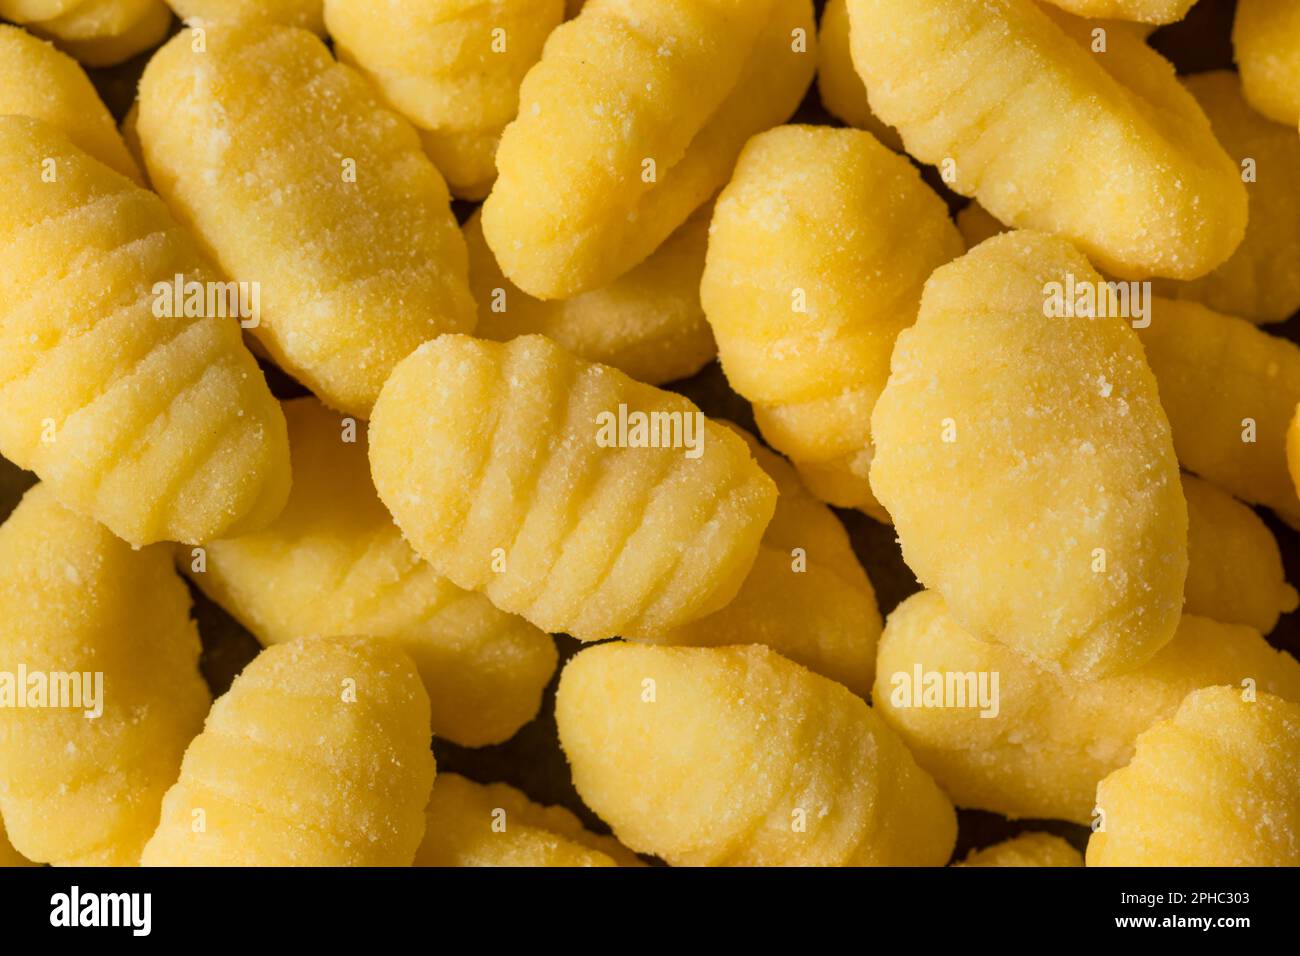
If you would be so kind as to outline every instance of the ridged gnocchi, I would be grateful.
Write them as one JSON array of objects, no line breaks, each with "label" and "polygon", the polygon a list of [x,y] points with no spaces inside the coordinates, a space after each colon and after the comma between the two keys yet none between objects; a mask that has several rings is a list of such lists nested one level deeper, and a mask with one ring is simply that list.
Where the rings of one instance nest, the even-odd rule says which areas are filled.
[{"label": "ridged gnocchi", "polygon": [[142,186],[141,174],[118,133],[112,118],[86,74],[76,61],[24,30],[0,23],[0,115],[24,115],[46,122],[67,136],[79,148]]},{"label": "ridged gnocchi", "polygon": [[34,32],[54,41],[83,64],[93,67],[109,67],[120,63],[157,44],[165,37],[172,22],[171,11],[162,0],[76,0],[72,4],[58,3],[46,8],[62,10],[57,15],[31,20],[11,11],[26,4],[5,0],[0,5],[0,13],[23,23]]},{"label": "ridged gnocchi", "polygon": [[[166,545],[135,550],[100,525],[61,506],[48,486],[36,485],[0,529],[0,670],[17,683],[0,695],[0,810],[12,844],[29,860],[72,866],[134,866],[158,822],[164,792],[175,781],[185,748],[199,730],[209,704],[208,690],[199,672],[200,638],[190,615],[190,595],[174,569]],[[38,700],[31,695],[39,685],[48,689]]]},{"label": "ridged gnocchi", "polygon": [[324,0],[166,0],[178,16],[187,21],[197,20],[212,23],[254,22],[299,27],[321,35],[325,34]]},{"label": "ridged gnocchi", "polygon": [[1083,256],[1062,239],[1016,231],[987,241],[933,274],[926,284],[918,321],[898,336],[888,380],[870,422],[877,450],[870,474],[873,489],[895,523],[905,559],[923,585],[942,593],[956,619],[980,639],[1001,642],[1074,677],[1096,678],[1135,668],[1172,638],[1181,612],[1187,568],[1187,516],[1170,429],[1140,343],[1124,317],[1048,316],[1051,283],[1099,286],[1102,280]]},{"label": "ridged gnocchi", "polygon": [[735,596],[751,568],[775,506],[776,489],[739,436],[706,418],[685,398],[636,382],[614,369],[577,360],[543,336],[524,336],[503,344],[449,334],[424,345],[395,369],[376,405],[370,433],[371,471],[379,494],[417,553],[458,586],[486,594],[499,608],[520,615],[548,632],[564,632],[583,640],[662,632],[722,608]]},{"label": "ridged gnocchi", "polygon": [[812,79],[816,64],[815,29],[811,0],[591,0],[577,17],[554,30],[539,61],[522,83],[518,118],[505,129],[497,154],[498,181],[483,207],[483,231],[505,275],[531,295],[543,299],[568,298],[604,286],[643,261],[724,184],[746,139],[793,114]]},{"label": "ridged gnocchi", "polygon": [[496,177],[495,153],[504,127],[515,117],[519,102],[519,88],[525,74],[539,60],[548,35],[564,18],[564,0],[497,0],[489,5],[476,0],[392,0],[377,7],[369,0],[325,0],[325,19],[341,59],[355,66],[370,79],[392,105],[419,129],[425,148],[457,197],[476,200],[486,197]]},{"label": "ridged gnocchi", "polygon": [[79,150],[53,127],[24,117],[0,117],[0,179],[10,187],[0,192],[0,408],[0,454],[38,474],[65,504],[100,521],[135,546],[166,540],[198,543],[264,525],[282,509],[291,479],[283,415],[242,340],[237,319],[212,314],[205,300],[191,317],[171,293],[177,277],[211,290],[221,281],[158,198]]},{"label": "ridged gnocchi", "polygon": [[1239,687],[1208,687],[1189,694],[1173,716],[1140,735],[1133,760],[1104,779],[1097,788],[1097,804],[1104,815],[1088,842],[1087,866],[1300,866],[1300,721],[1300,704],[1263,693],[1247,700]]},{"label": "ridged gnocchi", "polygon": [[425,835],[413,865],[431,867],[604,867],[641,865],[638,859],[610,837],[591,834],[571,812],[559,806],[542,806],[531,801],[521,791],[504,784],[481,785],[456,774],[444,773],[437,776],[427,809]]},{"label": "ridged gnocchi", "polygon": [[871,110],[866,89],[853,64],[849,39],[849,22],[847,0],[828,0],[823,9],[819,29],[817,86],[822,105],[833,115],[848,125],[868,132],[892,150],[902,151],[903,145],[898,132],[880,120]]},{"label": "ridged gnocchi", "polygon": [[941,199],[922,182],[914,166],[863,131],[787,125],[759,135],[746,144],[730,182],[719,198],[711,229],[700,298],[718,343],[720,358],[731,388],[754,403],[756,419],[765,439],[795,462],[805,483],[818,496],[837,506],[858,508],[882,520],[889,520],[871,493],[868,476],[873,456],[870,414],[887,378],[895,336],[915,320],[924,282],[935,268],[963,253],[963,243]]},{"label": "ridged gnocchi", "polygon": [[153,56],[141,82],[139,130],[151,182],[175,212],[195,233],[227,275],[260,289],[260,321],[250,330],[272,359],[332,407],[365,418],[393,366],[421,343],[443,332],[471,331],[476,313],[468,288],[466,252],[443,179],[425,155],[411,126],[383,107],[369,84],[352,69],[336,63],[321,40],[302,29],[244,24],[206,27],[201,50],[192,31],[181,32]]},{"label": "ridged gnocchi", "polygon": [[1241,243],[1247,220],[1247,195],[1235,165],[1215,139],[1209,123],[1191,95],[1178,82],[1173,67],[1130,30],[1109,30],[1105,56],[1091,53],[1093,25],[1026,0],[941,0],[919,5],[912,0],[849,0],[852,48],[854,64],[865,81],[877,116],[898,129],[911,155],[940,167],[953,190],[975,198],[1004,224],[1057,234],[1074,242],[1098,268],[1121,278],[1198,278],[1222,264]]},{"label": "ridged gnocchi", "polygon": [[201,552],[179,548],[179,564],[197,585],[266,644],[284,643],[300,637],[359,637],[388,640],[403,648],[415,663],[430,698],[433,733],[467,747],[504,742],[535,715],[558,658],[552,638],[525,621],[496,609],[483,595],[462,591],[413,553],[375,493],[370,477],[364,426],[329,411],[311,397],[285,403],[295,478],[287,507],[272,524],[256,533],[212,542]]},{"label": "ridged gnocchi", "polygon": [[1187,693],[1202,686],[1250,681],[1256,688],[1300,702],[1300,662],[1272,648],[1252,629],[1185,614],[1174,638],[1149,661],[1131,672],[1094,681],[1053,674],[1007,647],[978,640],[961,627],[938,594],[926,591],[910,597],[889,615],[879,647],[873,702],[883,718],[958,806],[992,811],[1016,818],[1060,819],[1086,824],[1091,820],[1098,781],[1130,760],[1138,734],[1173,713]]},{"label": "ridged gnocchi", "polygon": [[424,810],[435,775],[435,762],[429,746],[429,702],[414,666],[400,649],[386,642],[309,640],[276,645],[258,655],[214,704],[203,730],[186,749],[178,780],[163,798],[161,822],[143,851],[142,866],[410,866],[424,834]]},{"label": "ridged gnocchi", "polygon": [[470,260],[470,284],[480,316],[474,335],[500,342],[533,333],[546,335],[579,358],[612,366],[639,381],[656,385],[692,376],[716,356],[717,348],[700,302],[700,281],[704,268],[712,206],[700,209],[643,262],[604,287],[564,300],[538,300],[515,286],[503,274],[482,232],[481,218],[477,211],[462,227]]},{"label": "ridged gnocchi", "polygon": [[622,844],[675,865],[709,866],[800,865],[944,865],[952,852],[957,825],[951,803],[870,707],[840,685],[812,673],[760,645],[719,648],[668,648],[609,643],[583,650],[565,666],[557,695],[556,714],[561,742],[581,798],[611,826]]}]

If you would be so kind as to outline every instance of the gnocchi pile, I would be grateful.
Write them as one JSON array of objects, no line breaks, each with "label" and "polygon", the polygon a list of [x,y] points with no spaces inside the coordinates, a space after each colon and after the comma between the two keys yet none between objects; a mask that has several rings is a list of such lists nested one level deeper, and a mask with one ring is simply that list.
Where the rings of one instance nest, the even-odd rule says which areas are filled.
[{"label": "gnocchi pile", "polygon": [[[1237,0],[1231,36],[1205,36],[1204,0],[625,0],[0,0],[0,517],[0,866],[1300,866],[1300,668],[1286,560],[1300,551],[1300,351],[1280,325],[1300,310],[1300,2]],[[1189,75],[1174,69],[1179,44],[1219,44],[1236,59]]]}]

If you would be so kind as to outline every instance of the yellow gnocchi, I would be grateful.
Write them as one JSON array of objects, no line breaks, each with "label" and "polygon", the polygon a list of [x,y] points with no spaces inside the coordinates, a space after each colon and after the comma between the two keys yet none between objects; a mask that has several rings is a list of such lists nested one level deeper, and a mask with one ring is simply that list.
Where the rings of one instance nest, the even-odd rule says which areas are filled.
[{"label": "yellow gnocchi", "polygon": [[271,525],[255,533],[213,542],[201,550],[180,548],[178,561],[193,581],[266,644],[284,643],[299,637],[363,637],[391,641],[403,648],[415,664],[430,697],[433,733],[467,747],[502,743],[535,716],[557,660],[553,639],[525,621],[496,609],[484,596],[461,590],[420,559],[408,546],[375,492],[370,478],[365,427],[327,410],[313,398],[303,398],[284,404],[295,476],[287,507]]},{"label": "yellow gnocchi", "polygon": [[530,294],[541,299],[568,298],[604,286],[643,261],[722,186],[747,138],[787,118],[800,103],[816,69],[815,28],[810,0],[591,0],[576,18],[556,28],[522,85],[518,118],[505,129],[497,154],[498,181],[483,207],[483,231],[506,277]]},{"label": "yellow gnocchi", "polygon": [[1050,3],[1077,16],[1093,19],[1109,18],[1119,21],[1130,21],[1149,24],[1169,24],[1181,20],[1193,5],[1196,0],[1046,0]]},{"label": "yellow gnocchi", "polygon": [[10,11],[26,4],[15,0],[0,2],[0,13],[22,22],[35,33],[53,40],[83,64],[93,67],[106,67],[116,65],[156,45],[166,36],[172,21],[171,11],[162,0],[79,0],[71,4],[58,3],[46,9],[61,9],[57,15],[31,20]]},{"label": "yellow gnocchi", "polygon": [[1276,122],[1295,128],[1300,120],[1300,7],[1291,0],[1238,0],[1232,34],[1235,58],[1241,77],[1245,98],[1258,111]]},{"label": "yellow gnocchi", "polygon": [[1138,330],[1146,356],[1158,383],[1161,402],[1168,417],[1178,458],[1183,467],[1247,502],[1267,506],[1294,527],[1300,522],[1300,501],[1288,470],[1286,452],[1288,426],[1300,397],[1300,348],[1286,339],[1267,334],[1243,319],[1219,314],[1196,303],[1154,299],[1149,326]]},{"label": "yellow gnocchi", "polygon": [[1038,7],[1032,0],[941,0],[919,5],[912,0],[849,0],[853,60],[871,95],[871,106],[882,120],[898,128],[911,155],[937,166],[954,190],[975,198],[999,220],[1017,227],[1055,233],[1072,241],[1101,269],[1120,278],[1198,278],[1223,263],[1241,242],[1247,221],[1247,196],[1236,166],[1216,140],[1209,123],[1168,62],[1129,30],[1110,30],[1105,56],[1091,53],[1093,24]]},{"label": "yellow gnocchi", "polygon": [[425,148],[458,197],[477,200],[486,197],[496,177],[495,154],[503,129],[516,115],[522,78],[541,56],[544,42],[564,16],[564,0],[501,0],[487,5],[477,0],[392,0],[378,7],[368,0],[325,0],[325,19],[342,61],[353,64],[373,82],[391,104],[419,128]]},{"label": "yellow gnocchi", "polygon": [[760,645],[719,648],[668,648],[609,642],[580,652],[563,670],[555,709],[561,742],[581,798],[611,826],[622,844],[675,865],[944,865],[952,852],[957,825],[951,803],[871,708],[840,685],[812,673]]},{"label": "yellow gnocchi", "polygon": [[1300,866],[1300,709],[1300,704],[1263,693],[1248,697],[1237,687],[1202,688],[1188,695],[1175,714],[1140,735],[1133,760],[1107,777],[1097,787],[1097,802],[1101,815],[1087,846],[1087,866]]},{"label": "yellow gnocchi", "polygon": [[1225,622],[1246,624],[1265,635],[1272,631],[1280,614],[1294,611],[1298,603],[1297,591],[1286,582],[1279,547],[1271,531],[1254,511],[1208,482],[1184,474],[1182,484],[1189,515],[1188,530],[1189,561],[1184,612]]},{"label": "yellow gnocchi", "polygon": [[828,112],[848,125],[868,132],[892,150],[902,151],[903,145],[898,132],[880,120],[871,110],[866,89],[853,64],[849,39],[849,21],[847,0],[828,0],[823,9],[819,29],[817,86],[821,101]]},{"label": "yellow gnocchi", "polygon": [[[285,422],[240,334],[239,323],[213,310],[211,291],[226,288],[158,198],[82,152],[51,126],[24,117],[0,117],[0,180],[9,186],[0,195],[0,408],[0,454],[38,474],[65,504],[107,525],[115,534],[138,546],[164,540],[196,543],[265,524],[283,508],[290,480]],[[191,312],[173,290],[195,285],[201,292]]]},{"label": "yellow gnocchi", "polygon": [[1029,832],[973,852],[956,865],[964,867],[1080,867],[1084,865],[1083,855],[1062,838],[1051,834],[1036,832]]},{"label": "yellow gnocchi", "polygon": [[559,806],[543,806],[530,801],[521,791],[504,784],[481,785],[456,774],[446,773],[437,776],[426,812],[425,836],[416,856],[415,866],[436,867],[602,867],[641,865],[638,859],[613,839],[589,833],[571,812]]},{"label": "yellow gnocchi", "polygon": [[413,664],[400,649],[386,642],[310,640],[269,647],[249,664],[213,706],[204,727],[185,752],[179,778],[163,799],[161,821],[143,851],[142,866],[410,866],[424,835],[424,810],[435,775],[435,762],[429,746],[429,701]]},{"label": "yellow gnocchi", "polygon": [[274,361],[334,408],[365,418],[393,366],[421,343],[443,332],[472,330],[476,316],[467,281],[467,256],[442,178],[424,154],[411,126],[383,107],[367,82],[351,69],[336,63],[322,41],[302,29],[255,25],[208,26],[201,44],[190,31],[181,32],[153,57],[141,81],[139,130],[151,182],[180,218],[191,227],[227,275],[258,290],[260,300],[252,333]]},{"label": "yellow gnocchi", "polygon": [[1294,126],[1284,127],[1258,116],[1243,98],[1239,76],[1226,70],[1193,75],[1184,81],[1211,120],[1218,139],[1240,165],[1240,175],[1248,184],[1250,218],[1243,242],[1225,263],[1202,278],[1186,282],[1162,282],[1155,287],[1162,295],[1198,301],[1213,309],[1229,312],[1256,323],[1281,322],[1300,309],[1300,184],[1294,172],[1300,168],[1300,139]]},{"label": "yellow gnocchi", "polygon": [[888,519],[872,495],[868,477],[873,456],[870,414],[889,374],[889,359],[896,335],[915,320],[923,283],[934,269],[962,253],[963,243],[941,199],[924,184],[913,166],[863,131],[787,125],[757,136],[744,148],[732,179],[718,199],[700,296],[717,341],[722,364],[731,387],[754,403],[756,420],[766,440],[793,460],[811,491],[836,506],[859,508],[882,520]]},{"label": "yellow gnocchi", "polygon": [[210,702],[198,667],[200,647],[197,629],[190,618],[190,595],[174,569],[166,545],[134,550],[99,524],[63,508],[47,485],[36,485],[0,529],[0,810],[12,844],[29,860],[64,865],[135,866],[158,821],[163,794],[176,778],[185,747],[198,731]]},{"label": "yellow gnocchi", "polygon": [[172,9],[184,20],[208,23],[229,23],[250,22],[299,27],[321,35],[325,34],[324,0],[166,0]]},{"label": "yellow gnocchi", "polygon": [[815,672],[843,684],[859,696],[866,697],[873,681],[876,647],[882,624],[872,585],[852,549],[847,533],[830,509],[809,493],[788,461],[762,447],[747,433],[736,427],[764,471],[771,477],[779,491],[774,515],[763,536],[755,563],[736,597],[719,611],[660,634],[637,638],[650,643],[703,647],[762,643]]},{"label": "yellow gnocchi", "polygon": [[76,146],[138,184],[143,184],[141,174],[118,133],[112,118],[89,79],[76,61],[24,30],[0,24],[0,115],[23,115],[44,121],[69,137]]},{"label": "yellow gnocchi", "polygon": [[987,241],[960,259],[937,270],[926,284],[917,324],[899,334],[889,379],[871,417],[876,453],[871,470],[871,486],[895,523],[906,561],[923,585],[941,592],[956,618],[977,637],[1006,644],[1074,677],[1098,678],[1138,666],[1172,638],[1181,612],[1187,568],[1187,517],[1170,430],[1140,344],[1125,318],[1052,313],[1053,286],[1101,287],[1102,280],[1083,256],[1062,239],[1017,231]]},{"label": "yellow gnocchi", "polygon": [[890,614],[880,643],[872,702],[914,755],[958,806],[992,811],[1014,818],[1062,819],[1084,824],[1091,822],[1098,781],[1130,760],[1138,734],[1173,713],[1189,691],[1215,684],[1244,684],[1300,702],[1300,662],[1272,648],[1252,629],[1185,614],[1174,638],[1149,661],[1132,672],[1093,681],[1054,674],[1002,645],[980,641],[964,630],[937,593],[926,591],[910,597]]},{"label": "yellow gnocchi", "polygon": [[380,496],[417,552],[459,587],[484,593],[500,608],[520,615],[549,632],[564,632],[583,640],[662,632],[722,608],[735,596],[752,566],[775,506],[776,487],[752,458],[743,438],[706,418],[685,398],[636,382],[616,370],[576,359],[545,337],[533,335],[504,344],[446,335],[423,346],[396,368],[377,402],[370,432],[371,471]]},{"label": "yellow gnocchi", "polygon": [[694,375],[716,356],[716,344],[700,303],[700,282],[704,267],[712,206],[699,210],[643,262],[604,287],[564,300],[538,300],[515,286],[503,275],[483,234],[480,215],[476,212],[463,227],[470,263],[470,284],[479,312],[476,336],[499,341],[534,333],[546,335],[579,358],[615,367],[633,378],[649,384],[661,384]]}]

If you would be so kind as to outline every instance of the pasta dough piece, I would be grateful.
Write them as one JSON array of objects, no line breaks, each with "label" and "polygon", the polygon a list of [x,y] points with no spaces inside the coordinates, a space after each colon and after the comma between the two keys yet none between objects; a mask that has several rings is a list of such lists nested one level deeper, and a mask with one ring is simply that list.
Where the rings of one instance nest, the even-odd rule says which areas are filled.
[{"label": "pasta dough piece", "polygon": [[837,506],[859,508],[883,521],[889,519],[872,495],[868,478],[873,453],[869,414],[889,374],[889,358],[896,335],[915,320],[923,284],[934,269],[962,253],[963,243],[941,199],[924,185],[911,163],[862,131],[787,125],[756,136],[744,149],[731,182],[718,199],[700,297],[716,337],[722,364],[732,388],[754,403],[756,419],[766,440],[793,460],[813,493]]},{"label": "pasta dough piece", "polygon": [[464,246],[442,178],[424,155],[410,125],[382,107],[377,96],[355,71],[335,63],[324,44],[305,30],[255,25],[207,27],[205,51],[195,52],[188,32],[178,35],[153,57],[141,83],[139,128],[151,181],[184,222],[190,225],[230,277],[260,283],[261,323],[251,331],[274,360],[332,407],[365,418],[392,368],[422,342],[446,331],[471,331],[475,321]]},{"label": "pasta dough piece", "polygon": [[1245,97],[1255,109],[1271,119],[1294,128],[1300,120],[1300,6],[1292,0],[1238,0],[1232,34],[1235,57],[1240,73]]},{"label": "pasta dough piece", "polygon": [[871,471],[872,488],[895,521],[905,559],[923,585],[941,592],[956,618],[977,637],[1006,644],[1076,678],[1099,678],[1139,666],[1172,637],[1180,616],[1187,568],[1187,517],[1170,430],[1139,341],[1123,318],[1048,315],[1050,283],[1097,288],[1102,281],[1083,256],[1062,239],[1018,231],[989,240],[962,258],[936,271],[926,285],[918,322],[898,336],[890,377],[872,416],[876,455]]},{"label": "pasta dough piece", "polygon": [[1241,166],[1243,178],[1249,173],[1257,179],[1246,186],[1250,199],[1250,216],[1244,240],[1230,259],[1208,275],[1188,283],[1164,282],[1155,284],[1159,294],[1199,301],[1213,309],[1233,313],[1255,323],[1282,322],[1300,309],[1300,185],[1294,173],[1300,166],[1300,139],[1294,126],[1284,127],[1259,117],[1243,99],[1239,77],[1228,70],[1193,75],[1184,81],[1211,120],[1218,139]]},{"label": "pasta dough piece", "polygon": [[489,5],[476,0],[391,0],[377,8],[370,0],[326,0],[326,21],[341,59],[356,67],[372,81],[390,103],[419,129],[425,148],[458,197],[477,200],[486,197],[496,177],[495,155],[502,131],[515,116],[519,103],[519,88],[525,74],[540,59],[547,36],[564,18],[564,0],[497,0]]},{"label": "pasta dough piece", "polygon": [[232,318],[183,316],[179,301],[164,309],[176,276],[211,290],[222,282],[157,198],[80,151],[52,127],[23,117],[0,117],[0,180],[10,187],[0,192],[0,408],[0,454],[38,474],[69,507],[93,517],[136,546],[167,540],[195,543],[264,525],[282,509],[291,479],[283,417]]},{"label": "pasta dough piece", "polygon": [[1006,227],[989,213],[977,201],[973,201],[957,213],[956,225],[966,243],[967,249],[972,249],[984,241],[1007,231]]},{"label": "pasta dough piece", "polygon": [[[1098,781],[1130,760],[1140,732],[1173,713],[1187,692],[1213,684],[1253,681],[1260,690],[1300,701],[1300,662],[1270,647],[1255,630],[1185,614],[1173,640],[1139,669],[1093,682],[1055,675],[1008,648],[977,640],[962,629],[936,592],[922,592],[904,601],[889,617],[880,644],[873,700],[881,715],[958,806],[992,811],[1014,818],[1059,819],[1089,823]],[[970,704],[981,679],[991,706]],[[940,679],[946,694],[938,698]]]},{"label": "pasta dough piece", "polygon": [[445,773],[437,776],[426,813],[425,836],[416,856],[415,866],[432,867],[602,867],[642,865],[637,858],[611,838],[587,832],[577,817],[561,806],[543,806],[530,801],[521,791],[504,784],[481,785],[455,774]]},{"label": "pasta dough piece", "polygon": [[1184,467],[1247,502],[1266,505],[1295,527],[1300,521],[1300,500],[1286,468],[1286,432],[1300,396],[1300,348],[1287,340],[1267,334],[1243,319],[1222,315],[1195,303],[1156,299],[1152,303],[1150,326],[1138,331],[1149,363],[1158,383],[1161,402],[1167,414],[1179,460]]},{"label": "pasta dough piece", "polygon": [[[27,859],[61,865],[134,866],[158,821],[163,794],[177,776],[185,747],[199,730],[210,700],[198,667],[201,643],[190,615],[190,595],[173,568],[166,546],[134,550],[99,524],[63,508],[47,485],[36,485],[0,529],[0,672],[18,685],[0,689],[0,745],[0,806],[11,842]],[[32,707],[36,675],[50,690],[45,705],[53,705],[56,686],[70,694],[58,706]],[[27,706],[16,706],[15,693]]]},{"label": "pasta dough piece", "polygon": [[744,143],[752,135],[783,121],[796,109],[812,79],[816,63],[814,14],[809,0],[592,0],[577,18],[557,28],[522,85],[518,118],[505,129],[497,155],[498,181],[483,208],[483,231],[502,269],[515,284],[539,299],[567,298],[605,286],[643,261],[724,184]]},{"label": "pasta dough piece", "polygon": [[645,642],[689,646],[717,646],[759,643],[769,646],[791,660],[840,683],[864,698],[869,693],[874,675],[875,653],[882,625],[873,587],[855,554],[840,520],[807,490],[790,464],[762,446],[742,429],[734,428],[747,442],[757,462],[774,481],[778,490],[775,512],[763,538],[755,564],[736,597],[719,611],[664,633],[636,637]]},{"label": "pasta dough piece", "polygon": [[84,0],[56,17],[26,24],[33,32],[53,40],[80,62],[91,67],[109,67],[123,62],[159,44],[169,31],[172,20],[171,11],[162,0]]},{"label": "pasta dough piece", "polygon": [[1077,16],[1093,19],[1113,19],[1120,22],[1133,22],[1164,25],[1182,20],[1196,0],[1046,0],[1050,3]]},{"label": "pasta dough piece", "polygon": [[311,397],[285,403],[295,477],[288,505],[276,521],[258,533],[210,543],[199,572],[187,548],[179,557],[194,582],[267,645],[300,638],[360,636],[397,642],[414,660],[430,697],[433,733],[465,746],[481,746],[503,742],[537,714],[544,689],[558,659],[552,638],[521,619],[497,610],[484,596],[462,591],[427,565],[410,549],[375,493],[370,478],[364,432],[345,442],[347,426]]},{"label": "pasta dough piece", "polygon": [[972,851],[962,862],[954,865],[964,867],[1082,867],[1084,863],[1083,856],[1061,837],[1039,832],[1032,832],[1023,834],[977,851]]},{"label": "pasta dough piece", "polygon": [[1189,561],[1184,612],[1225,622],[1245,624],[1266,635],[1274,629],[1280,613],[1295,611],[1298,602],[1296,590],[1287,583],[1278,544],[1271,531],[1253,510],[1208,482],[1184,474],[1182,483],[1189,514]]},{"label": "pasta dough piece", "polygon": [[141,186],[144,180],[117,131],[112,118],[86,74],[76,61],[24,30],[0,24],[0,115],[25,115],[44,121],[68,136],[76,146]]},{"label": "pasta dough piece", "polygon": [[867,131],[890,149],[899,152],[903,150],[902,140],[897,131],[880,120],[871,110],[866,89],[852,62],[849,38],[849,20],[846,0],[828,0],[823,10],[819,29],[817,85],[821,101],[828,112],[848,125]]},{"label": "pasta dough piece", "polygon": [[[504,344],[448,335],[426,344],[398,366],[377,402],[370,435],[371,471],[380,496],[416,551],[460,587],[485,593],[499,608],[521,615],[548,632],[566,632],[582,640],[667,630],[721,608],[734,597],[754,562],[761,536],[773,513],[777,491],[739,436],[708,420],[685,398],[635,382],[616,370],[575,359],[545,337],[533,335]],[[691,441],[694,449],[650,444],[660,439]],[[661,423],[634,431],[637,415]],[[681,424],[678,433],[667,434],[672,419]]]},{"label": "pasta dough piece", "polygon": [[700,282],[705,262],[711,206],[700,209],[645,261],[604,287],[567,300],[537,300],[513,285],[502,273],[483,235],[478,212],[463,227],[470,260],[470,284],[480,313],[475,335],[500,342],[531,333],[545,334],[568,351],[585,360],[613,366],[636,380],[656,385],[693,376],[716,356],[716,344],[700,303]]},{"label": "pasta dough piece", "polygon": [[178,16],[187,21],[196,19],[212,23],[229,23],[254,22],[299,27],[321,35],[325,34],[324,0],[166,0]]},{"label": "pasta dough piece", "polygon": [[612,827],[622,844],[677,865],[943,865],[951,854],[957,826],[951,804],[869,706],[840,685],[812,673],[760,645],[720,648],[663,648],[612,642],[582,651],[563,670],[555,707],[560,738],[581,797]]},{"label": "pasta dough piece", "polygon": [[424,810],[435,775],[435,762],[429,746],[429,702],[412,663],[401,650],[385,642],[308,640],[269,647],[250,663],[214,704],[203,731],[186,750],[179,779],[164,797],[161,822],[143,852],[143,866],[410,866],[424,833]]},{"label": "pasta dough piece", "polygon": [[1098,784],[1097,803],[1104,813],[1104,828],[1092,833],[1086,853],[1087,866],[1300,866],[1300,720],[1300,705],[1265,693],[1247,701],[1238,687],[1208,687],[1189,694],[1173,716],[1140,735],[1133,760]]},{"label": "pasta dough piece", "polygon": [[1102,271],[1127,280],[1158,276],[1188,280],[1205,274],[1224,262],[1241,243],[1247,219],[1246,192],[1235,165],[1219,144],[1194,98],[1179,84],[1172,66],[1129,30],[1111,30],[1105,57],[1090,52],[1094,24],[1044,10],[1028,0],[942,0],[918,6],[913,0],[848,0],[851,20],[865,25],[851,33],[854,62],[872,96],[871,105],[880,118],[898,128],[910,153],[922,161],[945,165],[956,191],[975,198],[1002,223],[1059,234],[1077,244]]}]

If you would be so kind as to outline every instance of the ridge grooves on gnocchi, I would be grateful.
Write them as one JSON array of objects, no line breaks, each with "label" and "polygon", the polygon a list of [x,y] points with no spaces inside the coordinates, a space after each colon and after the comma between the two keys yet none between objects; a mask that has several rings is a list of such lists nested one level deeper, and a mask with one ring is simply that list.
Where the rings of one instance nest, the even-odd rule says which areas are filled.
[{"label": "ridge grooves on gnocchi", "polygon": [[544,337],[533,335],[502,344],[448,335],[426,344],[398,366],[377,402],[370,435],[371,470],[378,493],[417,552],[460,587],[485,593],[501,609],[519,614],[543,629],[591,641],[627,633],[663,631],[721,608],[736,594],[755,559],[761,536],[772,516],[777,491],[737,434],[704,419],[701,455],[691,460],[680,447],[600,447],[597,440],[601,414],[617,416],[619,411],[699,415],[687,399],[636,382],[616,370],[575,359]]},{"label": "ridge grooves on gnocchi", "polygon": [[[483,207],[483,231],[505,274],[520,288],[540,299],[568,298],[605,285],[644,260],[725,182],[747,138],[786,119],[798,106],[815,72],[815,29],[811,0],[591,0],[577,17],[552,31],[541,58],[522,81],[518,118],[505,129],[497,154],[498,181]],[[796,53],[792,34],[801,29],[807,49]]]},{"label": "ridge grooves on gnocchi", "polygon": [[[159,200],[77,149],[52,127],[23,117],[0,117],[0,178],[13,185],[0,198],[0,401],[7,413],[0,421],[0,452],[20,466],[33,470],[70,506],[99,520],[137,547],[166,539],[197,544],[232,530],[266,524],[283,506],[290,481],[284,420],[233,319],[158,317],[150,300],[155,282],[171,284],[175,273],[197,282],[220,281]],[[54,182],[41,181],[46,168],[57,170]]]},{"label": "ridge grooves on gnocchi", "polygon": [[1236,166],[1219,145],[1202,110],[1177,80],[1173,67],[1131,30],[1109,30],[1105,55],[1091,53],[1093,25],[1026,0],[849,0],[852,54],[877,116],[900,131],[909,152],[924,162],[945,166],[953,189],[976,199],[1002,223],[1057,234],[1077,244],[1101,270],[1120,278],[1197,278],[1223,263],[1241,242],[1247,221],[1247,195]]},{"label": "ridge grooves on gnocchi", "polygon": [[401,650],[383,642],[319,639],[276,645],[257,655],[213,706],[203,730],[186,749],[178,780],[162,801],[162,818],[141,859],[144,866],[410,866],[424,833],[424,809],[436,770],[429,746],[429,701],[413,665]]},{"label": "ridge grooves on gnocchi", "polygon": [[195,52],[190,30],[177,35],[153,57],[141,82],[138,128],[151,182],[232,279],[259,284],[262,314],[252,333],[274,361],[332,407],[365,418],[392,368],[419,344],[444,332],[470,332],[477,318],[467,279],[467,256],[445,184],[407,122],[385,108],[367,82],[351,68],[336,63],[322,41],[306,31],[287,27],[238,24],[205,27],[205,49]]}]

